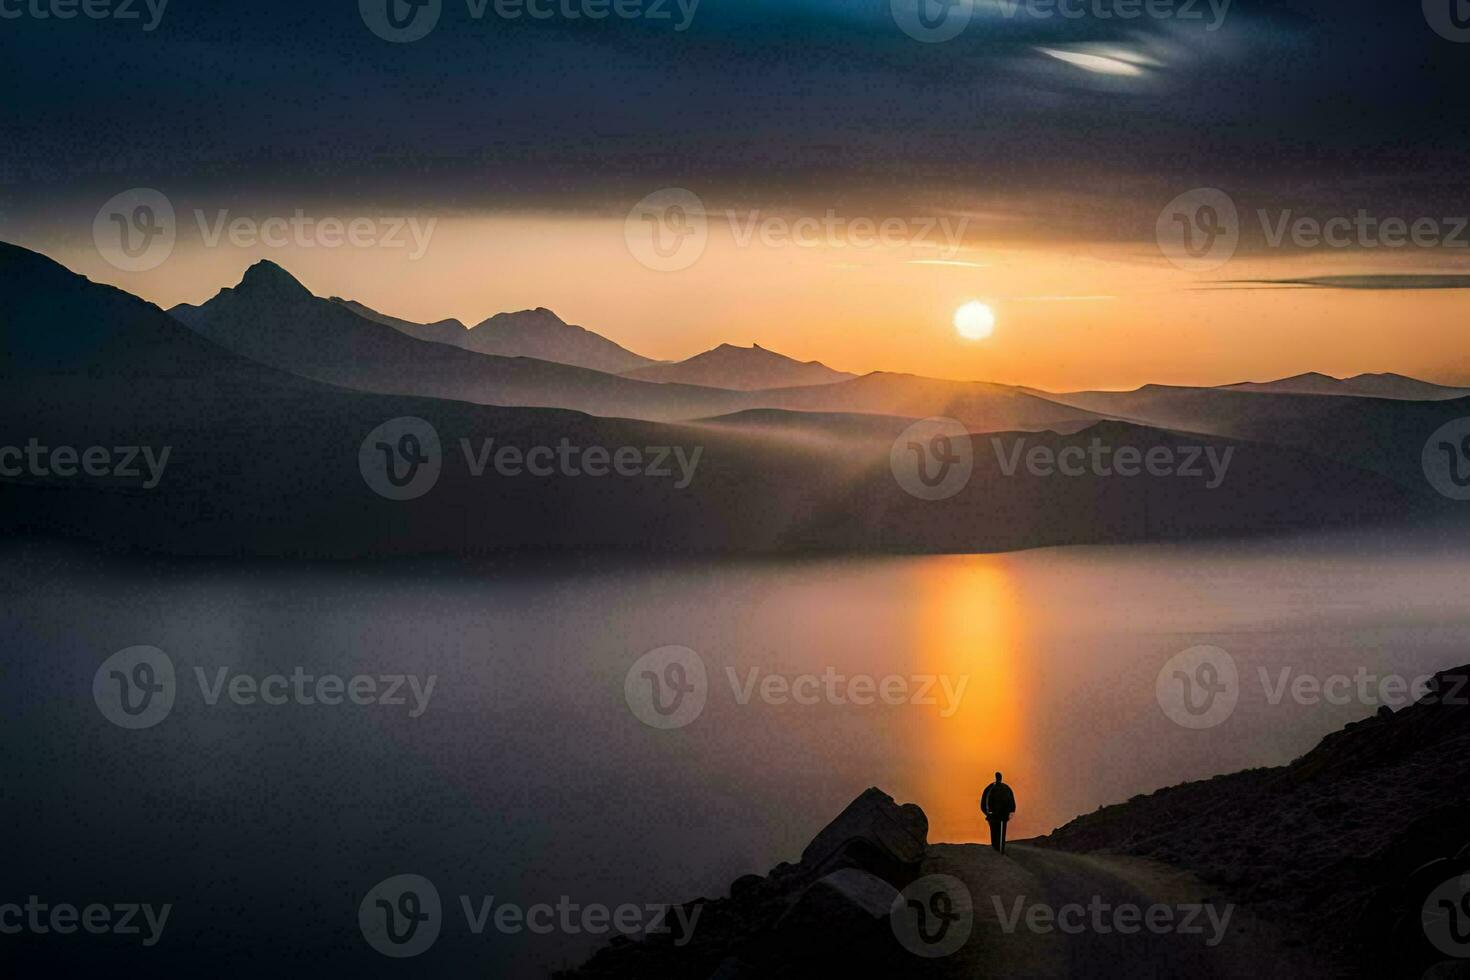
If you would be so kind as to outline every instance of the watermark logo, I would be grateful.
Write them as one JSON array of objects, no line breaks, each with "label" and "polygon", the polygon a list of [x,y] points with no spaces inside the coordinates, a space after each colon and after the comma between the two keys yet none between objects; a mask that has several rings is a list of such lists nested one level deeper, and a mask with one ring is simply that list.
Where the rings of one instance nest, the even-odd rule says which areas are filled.
[{"label": "watermark logo", "polygon": [[93,225],[93,242],[102,258],[117,269],[127,272],[144,272],[158,267],[169,258],[175,245],[177,233],[175,211],[170,201],[162,192],[149,188],[134,188],[115,195],[98,210]]},{"label": "watermark logo", "polygon": [[359,10],[364,23],[373,34],[386,41],[393,43],[408,43],[422,39],[435,29],[442,14],[442,0],[359,0]]},{"label": "watermark logo", "polygon": [[964,425],[953,418],[931,417],[915,423],[904,430],[893,443],[890,450],[890,469],[899,486],[906,492],[919,499],[933,501],[946,499],[959,493],[968,483],[973,472],[974,456],[971,438]]},{"label": "watermark logo", "polygon": [[133,730],[150,728],[162,722],[173,709],[177,688],[173,662],[162,650],[151,646],[134,646],[118,651],[107,658],[95,673],[92,687],[94,700],[105,719],[120,727]]},{"label": "watermark logo", "polygon": [[442,450],[437,430],[428,422],[418,417],[398,417],[382,424],[369,433],[360,446],[358,459],[360,471],[368,487],[380,496],[390,500],[403,501],[418,498],[429,492],[437,484],[442,468]]},{"label": "watermark logo", "polygon": [[624,236],[629,251],[639,263],[652,270],[662,272],[681,271],[694,265],[704,253],[708,240],[708,218],[702,200],[693,192],[683,188],[666,188],[647,195],[630,209],[625,221]]},{"label": "watermark logo", "polygon": [[1421,458],[1423,471],[1430,485],[1443,496],[1456,500],[1470,500],[1470,418],[1460,418],[1444,424],[1431,435],[1423,447]]},{"label": "watermark logo", "polygon": [[1465,0],[1422,0],[1423,13],[1428,24],[1439,36],[1456,43],[1470,43],[1470,3]]},{"label": "watermark logo", "polygon": [[909,37],[924,43],[941,43],[954,39],[966,29],[972,19],[976,0],[890,0],[890,13],[896,25]]},{"label": "watermark logo", "polygon": [[662,730],[682,728],[692,723],[702,714],[708,698],[708,674],[703,660],[695,651],[683,646],[671,645],[652,650],[638,658],[626,674],[624,688],[625,699],[632,713],[645,725]]},{"label": "watermark logo", "polygon": [[1234,254],[1240,238],[1239,214],[1233,201],[1224,191],[1213,188],[1198,188],[1178,195],[1163,208],[1156,222],[1156,240],[1163,255],[1175,266],[1190,271],[1209,271],[1223,266]]},{"label": "watermark logo", "polygon": [[937,958],[950,955],[960,949],[969,939],[974,923],[974,908],[971,893],[962,881],[950,875],[927,875],[909,884],[894,900],[889,917],[893,933],[903,947],[915,955],[926,958]]},{"label": "watermark logo", "polygon": [[1215,728],[1233,714],[1240,696],[1240,685],[1238,671],[1234,658],[1222,648],[1206,645],[1190,647],[1171,657],[1159,672],[1156,679],[1156,696],[1161,709],[1169,719],[1182,727],[1193,729]]},{"label": "watermark logo", "polygon": [[359,927],[367,943],[379,953],[392,958],[409,958],[422,954],[436,942],[443,924],[443,912],[439,893],[431,881],[416,874],[401,874],[388,878],[374,886],[363,899],[358,910]]},{"label": "watermark logo", "polygon": [[1460,874],[1451,877],[1434,889],[1426,899],[1421,911],[1421,922],[1426,936],[1439,951],[1451,957],[1470,958],[1470,874]]}]

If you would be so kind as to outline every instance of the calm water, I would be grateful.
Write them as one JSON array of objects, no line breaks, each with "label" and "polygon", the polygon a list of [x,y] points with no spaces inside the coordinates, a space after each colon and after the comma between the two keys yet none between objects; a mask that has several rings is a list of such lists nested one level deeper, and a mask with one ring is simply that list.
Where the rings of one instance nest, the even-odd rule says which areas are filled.
[{"label": "calm water", "polygon": [[[35,894],[49,902],[173,902],[163,941],[153,950],[109,937],[24,937],[0,946],[20,975],[41,975],[37,963],[149,968],[206,967],[215,975],[355,973],[388,976],[522,976],[576,961],[601,939],[469,932],[458,896],[507,902],[648,903],[718,895],[733,877],[791,859],[822,824],[869,784],[925,807],[934,841],[984,839],[975,801],[993,769],[1004,769],[1020,800],[1012,838],[1042,833],[1080,813],[1177,781],[1289,760],[1347,721],[1372,713],[1378,701],[1317,705],[1272,699],[1260,676],[1400,673],[1406,678],[1470,661],[1470,551],[1452,543],[1338,539],[1239,545],[1050,550],[1016,555],[773,563],[589,565],[554,570],[437,564],[361,567],[114,564],[53,548],[16,547],[1,555],[0,736],[4,745],[4,903]],[[248,674],[435,674],[435,690],[420,718],[406,706],[206,703],[194,668],[214,682],[220,667]],[[442,936],[420,959],[400,963],[372,952],[357,929],[357,904],[375,882],[401,872],[432,879],[447,906]],[[143,643],[164,650],[180,681],[172,713],[156,727],[130,732],[107,722],[92,699],[93,675],[109,653]],[[1155,679],[1170,656],[1201,643],[1226,649],[1240,669],[1239,704],[1222,725],[1195,731],[1172,723],[1156,701]],[[709,675],[704,708],[686,727],[661,731],[639,721],[624,694],[628,670],[643,653],[669,644],[696,650]],[[834,703],[864,689],[820,678],[886,677],[891,700],[928,692],[935,704]],[[762,698],[761,688],[808,674],[806,704]]]}]

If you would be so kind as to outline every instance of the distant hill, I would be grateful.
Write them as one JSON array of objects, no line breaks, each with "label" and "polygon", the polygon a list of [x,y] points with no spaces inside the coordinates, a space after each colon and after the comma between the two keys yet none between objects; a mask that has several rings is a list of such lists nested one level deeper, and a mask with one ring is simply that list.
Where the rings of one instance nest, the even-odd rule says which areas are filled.
[{"label": "distant hill", "polygon": [[423,324],[386,315],[357,302],[333,297],[333,301],[364,317],[392,327],[418,339],[455,346],[485,354],[508,357],[527,357],[615,374],[655,365],[660,363],[636,354],[584,327],[568,324],[550,310],[543,308],[496,314],[469,328],[456,318]]},{"label": "distant hill", "polygon": [[1309,394],[1343,396],[1372,397],[1417,401],[1444,400],[1470,396],[1470,389],[1444,386],[1393,373],[1361,374],[1341,380],[1315,371],[1269,382],[1244,382],[1220,387],[1225,390],[1286,394]]},{"label": "distant hill", "polygon": [[1148,385],[1133,391],[1101,391],[1048,394],[1047,398],[1107,417],[1146,425],[1295,448],[1389,476],[1415,489],[1426,485],[1420,458],[1425,441],[1441,424],[1470,415],[1470,398],[1417,401],[1363,397],[1325,397],[1321,395],[1239,391],[1230,389]]},{"label": "distant hill", "polygon": [[875,372],[848,380],[830,384],[765,390],[751,393],[752,401],[762,407],[816,413],[843,413],[854,412],[910,418],[937,416],[954,418],[976,432],[1049,429],[1069,432],[1108,416],[1084,408],[1062,404],[1013,386],[976,382],[956,382],[888,372]]},{"label": "distant hill", "polygon": [[626,372],[628,376],[648,381],[685,383],[741,390],[753,390],[827,384],[852,379],[855,375],[834,370],[817,361],[802,362],[756,345],[746,348],[725,343],[681,362],[653,365]]}]

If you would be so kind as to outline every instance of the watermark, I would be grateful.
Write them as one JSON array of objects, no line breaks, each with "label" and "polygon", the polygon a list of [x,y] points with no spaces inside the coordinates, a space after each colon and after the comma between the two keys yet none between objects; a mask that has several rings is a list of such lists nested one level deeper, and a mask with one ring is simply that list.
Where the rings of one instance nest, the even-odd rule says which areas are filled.
[{"label": "watermark", "polygon": [[[1261,244],[1270,249],[1291,248],[1300,250],[1335,249],[1470,249],[1470,216],[1423,216],[1411,217],[1374,215],[1365,209],[1325,217],[1299,213],[1294,209],[1254,209]],[[1234,256],[1243,232],[1241,217],[1231,196],[1217,188],[1197,188],[1176,197],[1162,209],[1156,223],[1156,240],[1163,255],[1178,267],[1195,272],[1220,268]]]},{"label": "watermark", "polygon": [[1085,933],[1130,935],[1139,934],[1201,936],[1205,946],[1213,948],[1224,940],[1234,909],[1233,903],[1217,906],[1212,903],[1151,904],[1146,906],[1126,902],[1112,903],[1095,894],[1085,904],[1079,902],[1056,905],[1045,902],[1029,902],[1023,894],[1007,905],[999,896],[991,896],[995,912],[1003,933],[1012,934],[1023,926],[1030,933],[1044,935],[1059,932],[1066,935],[1080,935]]},{"label": "watermark", "polygon": [[1206,32],[1215,32],[1223,25],[1233,0],[995,0],[995,6],[1004,18],[1011,19],[1021,16],[1026,19],[1043,20],[1061,19],[1066,20],[1132,21],[1141,20],[1203,21]]},{"label": "watermark", "polygon": [[144,33],[157,30],[170,0],[0,0],[0,20],[15,20],[25,18],[37,20],[72,20],[79,16],[92,20],[138,21]]},{"label": "watermark", "polygon": [[1446,955],[1458,958],[1470,958],[1470,874],[1458,874],[1447,879],[1435,888],[1426,899],[1421,909],[1421,923],[1426,936],[1437,950]]},{"label": "watermark", "polygon": [[[583,903],[563,894],[555,902],[517,903],[492,894],[465,894],[456,896],[466,932],[476,937],[491,932],[503,935],[605,935],[612,933],[632,938],[671,934],[676,948],[690,943],[704,906],[698,902],[689,906]],[[388,957],[405,958],[421,955],[436,942],[448,920],[437,888],[424,876],[403,873],[384,880],[369,890],[358,907],[358,921],[363,937],[374,950]]]},{"label": "watermark", "polygon": [[173,662],[162,650],[151,646],[134,646],[118,651],[106,659],[94,674],[93,685],[94,702],[107,720],[120,727],[135,730],[150,728],[160,723],[170,714],[176,697],[177,685]]},{"label": "watermark", "polygon": [[[291,214],[256,217],[235,215],[228,209],[205,210],[196,208],[191,211],[200,241],[206,249],[226,245],[240,249],[267,248],[338,249],[342,248],[404,250],[411,262],[426,255],[439,218],[420,219],[416,216],[316,216],[296,208]],[[172,201],[159,190],[135,187],[112,197],[99,210],[93,222],[93,242],[103,259],[121,271],[142,272],[159,267],[171,256],[179,236],[178,217]]]},{"label": "watermark", "polygon": [[175,214],[171,201],[161,192],[151,188],[134,188],[117,194],[104,203],[95,216],[93,226],[93,242],[102,258],[117,269],[127,272],[144,272],[158,267],[172,254],[177,234]]},{"label": "watermark", "polygon": [[[298,665],[288,673],[271,673],[260,676],[221,666],[209,670],[196,666],[191,671],[201,701],[211,708],[224,701],[239,707],[322,706],[332,707],[344,705],[406,708],[408,718],[419,719],[429,706],[439,677],[395,673],[342,675],[331,673],[315,674]],[[155,726],[171,714],[181,687],[172,658],[154,646],[133,646],[117,652],[105,660],[93,677],[93,698],[104,718],[120,727],[137,730]]]},{"label": "watermark", "polygon": [[[1364,707],[1396,710],[1418,702],[1461,706],[1470,705],[1470,675],[1436,675],[1431,673],[1409,676],[1393,672],[1379,672],[1362,665],[1350,672],[1324,674],[1301,671],[1292,664],[1269,668],[1258,666],[1254,676],[1260,687],[1260,699],[1273,708],[1287,702],[1304,707],[1360,705]],[[1245,687],[1233,656],[1216,646],[1195,646],[1175,655],[1161,668],[1156,678],[1156,699],[1167,717],[1183,727],[1195,729],[1216,728],[1235,712]]]},{"label": "watermark", "polygon": [[890,14],[896,25],[909,37],[924,43],[942,43],[959,37],[970,26],[978,8],[983,7],[1007,20],[1093,20],[1126,24],[1140,20],[1202,22],[1206,32],[1215,32],[1223,25],[1233,0],[890,0]]},{"label": "watermark", "polygon": [[1421,463],[1426,479],[1439,494],[1454,500],[1470,500],[1470,418],[1460,418],[1444,424],[1429,436],[1422,450]]},{"label": "watermark", "polygon": [[[518,445],[498,442],[493,436],[476,439],[460,438],[457,445],[467,475],[478,479],[490,474],[505,478],[571,478],[642,477],[669,480],[677,491],[687,489],[694,480],[703,452],[703,446],[581,446],[564,437],[554,444]],[[371,431],[359,446],[359,469],[367,486],[379,495],[392,500],[411,500],[427,494],[439,481],[446,457],[437,432],[429,422],[417,417],[401,417],[389,421]]]},{"label": "watermark", "polygon": [[890,469],[898,485],[907,493],[922,500],[935,501],[952,497],[964,489],[973,474],[974,456],[973,443],[966,427],[954,418],[930,417],[910,425],[895,440],[890,449]]},{"label": "watermark", "polygon": [[1234,454],[1234,447],[1226,447],[1220,452],[1215,446],[1113,446],[1105,444],[1099,437],[1093,437],[1087,447],[1076,445],[1056,450],[1048,446],[1036,445],[1027,450],[1025,437],[1016,438],[1008,451],[999,438],[992,437],[990,441],[1002,474],[1010,478],[1018,472],[1023,462],[1027,473],[1036,477],[1135,477],[1143,475],[1203,480],[1204,489],[1217,489],[1224,481]]},{"label": "watermark", "polygon": [[[690,28],[701,0],[466,0],[465,7],[470,21],[481,22],[489,15],[504,21],[533,20],[602,21],[610,18],[627,21],[636,20],[671,26],[674,32],[681,33]],[[364,23],[373,34],[391,43],[409,43],[425,38],[437,27],[443,12],[443,0],[359,0],[359,11]]]},{"label": "watermark", "polygon": [[631,208],[625,220],[624,237],[630,254],[643,266],[659,272],[681,271],[694,265],[704,254],[712,224],[724,224],[735,246],[742,249],[757,245],[767,248],[853,248],[857,249],[919,247],[933,249],[936,256],[947,260],[960,252],[970,216],[896,217],[852,216],[829,208],[820,215],[785,216],[764,213],[757,210],[709,212],[696,194],[684,188],[666,188],[646,196]]},{"label": "watermark", "polygon": [[1163,255],[1177,267],[1193,271],[1208,271],[1224,265],[1234,254],[1239,242],[1240,228],[1238,212],[1232,199],[1225,192],[1215,188],[1198,188],[1179,195],[1164,206],[1156,222],[1156,240]]},{"label": "watermark", "polygon": [[1439,36],[1456,43],[1470,43],[1470,6],[1463,0],[1422,0],[1422,8],[1427,23]]},{"label": "watermark", "polygon": [[1233,714],[1240,696],[1239,674],[1234,658],[1226,651],[1216,646],[1198,645],[1177,653],[1166,662],[1156,676],[1156,698],[1165,715],[1176,724],[1189,729],[1204,729],[1216,727]]},{"label": "watermark", "polygon": [[0,903],[0,935],[72,935],[77,933],[137,937],[143,947],[151,948],[160,942],[174,906],[169,902],[156,907],[149,903],[91,903],[80,906],[69,903],[48,903],[31,894],[24,903]]},{"label": "watermark", "polygon": [[0,477],[73,478],[79,476],[141,482],[142,489],[155,489],[161,482],[173,447],[129,446],[108,447],[97,445],[80,448],[68,445],[54,447],[43,444],[38,437],[31,437],[24,446],[0,446]]},{"label": "watermark", "polygon": [[343,217],[331,216],[317,217],[297,208],[290,217],[272,216],[261,219],[243,216],[231,217],[228,209],[218,209],[211,215],[199,208],[193,212],[204,247],[217,248],[222,241],[234,247],[245,249],[261,246],[276,249],[289,247],[334,249],[348,247],[359,249],[408,249],[407,259],[415,262],[426,253],[438,221],[437,217],[422,220],[415,216]]},{"label": "watermark", "polygon": [[962,881],[950,875],[927,875],[911,883],[894,899],[889,916],[890,926],[895,937],[904,948],[915,955],[931,959],[951,955],[965,945],[973,929],[974,907],[971,893]]},{"label": "watermark", "polygon": [[[741,670],[727,666],[723,672],[734,703],[743,707],[755,702],[775,707],[788,706],[810,707],[819,705],[868,707],[873,705],[936,707],[943,718],[953,717],[959,709],[971,677],[926,674],[904,675],[845,674],[830,665],[819,673],[777,673],[755,665]],[[623,694],[633,715],[648,726],[664,730],[685,727],[701,716],[711,693],[708,670],[701,656],[685,646],[664,646],[644,654],[626,671]]]}]

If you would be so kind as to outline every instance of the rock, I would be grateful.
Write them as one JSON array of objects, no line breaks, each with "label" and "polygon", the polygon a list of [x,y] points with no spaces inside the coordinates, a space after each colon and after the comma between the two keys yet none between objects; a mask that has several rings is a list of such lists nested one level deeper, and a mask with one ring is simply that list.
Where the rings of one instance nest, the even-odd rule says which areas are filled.
[{"label": "rock", "polygon": [[921,808],[912,804],[900,808],[887,794],[876,788],[870,788],[861,794],[818,834],[802,853],[801,866],[811,875],[820,877],[845,867],[854,867],[869,871],[893,885],[906,884],[906,870],[916,868],[927,848],[927,820]]},{"label": "rock", "polygon": [[768,880],[760,875],[752,874],[746,874],[735,880],[730,887],[730,896],[733,900],[742,901],[758,896]]}]

